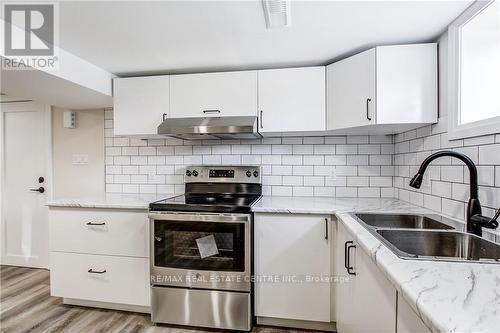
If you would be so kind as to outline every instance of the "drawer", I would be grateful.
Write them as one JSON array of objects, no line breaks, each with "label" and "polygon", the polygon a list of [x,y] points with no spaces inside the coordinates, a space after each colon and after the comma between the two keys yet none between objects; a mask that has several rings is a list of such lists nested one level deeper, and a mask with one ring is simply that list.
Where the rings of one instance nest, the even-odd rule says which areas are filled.
[{"label": "drawer", "polygon": [[126,256],[149,257],[149,222],[147,212],[141,211],[125,211],[105,209],[82,209],[60,208],[50,208],[49,214],[50,251],[55,251]]},{"label": "drawer", "polygon": [[[51,295],[61,297],[85,300],[144,306],[150,306],[149,261],[145,258],[139,258],[81,254],[72,253],[50,252],[50,273]],[[89,273],[89,270],[102,273]]]}]

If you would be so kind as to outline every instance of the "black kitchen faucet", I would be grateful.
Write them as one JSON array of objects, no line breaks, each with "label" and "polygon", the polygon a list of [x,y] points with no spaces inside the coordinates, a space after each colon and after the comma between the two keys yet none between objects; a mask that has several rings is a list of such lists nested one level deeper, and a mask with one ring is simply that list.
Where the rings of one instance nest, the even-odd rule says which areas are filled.
[{"label": "black kitchen faucet", "polygon": [[466,221],[467,232],[480,236],[482,236],[482,227],[494,229],[498,227],[497,219],[500,214],[500,210],[499,208],[493,218],[486,217],[481,215],[482,213],[481,205],[478,196],[478,185],[477,168],[471,159],[464,154],[452,151],[439,151],[428,156],[421,165],[418,172],[411,180],[409,185],[415,188],[420,188],[423,179],[423,175],[428,165],[436,158],[448,156],[457,158],[464,162],[468,168],[470,176],[470,197],[468,203]]}]

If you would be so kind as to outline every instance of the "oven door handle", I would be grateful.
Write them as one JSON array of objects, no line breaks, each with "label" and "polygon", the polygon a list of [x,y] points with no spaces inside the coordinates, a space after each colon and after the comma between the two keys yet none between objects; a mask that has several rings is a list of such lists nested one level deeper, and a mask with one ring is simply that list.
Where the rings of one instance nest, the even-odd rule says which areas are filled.
[{"label": "oven door handle", "polygon": [[208,214],[186,213],[161,213],[149,212],[149,218],[153,221],[159,221],[166,222],[170,221],[174,222],[181,221],[208,222],[236,223],[247,223],[250,219],[249,215],[241,214]]}]

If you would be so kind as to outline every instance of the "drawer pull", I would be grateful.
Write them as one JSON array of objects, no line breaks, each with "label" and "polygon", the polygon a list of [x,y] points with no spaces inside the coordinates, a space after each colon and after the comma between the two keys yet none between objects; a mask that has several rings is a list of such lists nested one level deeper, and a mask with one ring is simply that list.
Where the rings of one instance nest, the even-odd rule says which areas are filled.
[{"label": "drawer pull", "polygon": [[208,110],[203,110],[204,115],[205,114],[216,113],[221,113],[221,111],[217,109],[212,109]]},{"label": "drawer pull", "polygon": [[106,273],[106,270],[98,271],[91,269],[90,270],[89,268],[88,273],[97,274],[102,274]]},{"label": "drawer pull", "polygon": [[85,224],[88,226],[103,226],[107,223],[104,222],[100,223],[88,222]]}]

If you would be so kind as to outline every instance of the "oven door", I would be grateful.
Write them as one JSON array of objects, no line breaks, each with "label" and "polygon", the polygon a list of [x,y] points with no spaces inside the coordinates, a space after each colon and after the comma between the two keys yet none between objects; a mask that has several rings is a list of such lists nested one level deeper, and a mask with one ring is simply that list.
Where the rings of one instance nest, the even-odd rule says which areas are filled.
[{"label": "oven door", "polygon": [[251,215],[245,214],[178,213],[159,213],[151,212],[150,216],[151,226],[151,284],[156,285],[225,290],[250,291],[251,257]]}]

